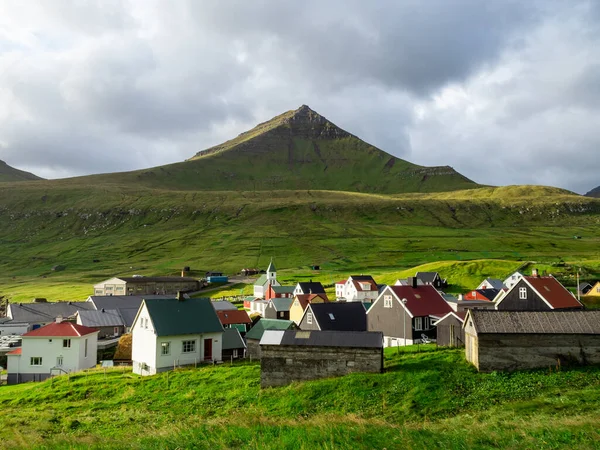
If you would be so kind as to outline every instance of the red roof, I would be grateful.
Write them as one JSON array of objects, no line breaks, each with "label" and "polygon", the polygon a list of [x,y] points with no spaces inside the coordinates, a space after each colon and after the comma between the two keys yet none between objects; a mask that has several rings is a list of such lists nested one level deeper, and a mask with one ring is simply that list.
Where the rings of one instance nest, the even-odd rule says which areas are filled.
[{"label": "red roof", "polygon": [[241,310],[220,310],[216,311],[220,321],[222,325],[241,324],[248,324],[252,322],[248,315],[247,311]]},{"label": "red roof", "polygon": [[541,296],[555,309],[572,308],[582,308],[582,304],[559,282],[553,276],[547,276],[539,277],[528,276],[523,277],[535,290]]},{"label": "red roof", "polygon": [[405,305],[413,317],[420,317],[432,315],[441,316],[453,311],[452,309],[437,290],[431,285],[416,286],[418,287],[406,286],[388,286],[396,295],[400,300],[404,299],[408,300]]},{"label": "red roof", "polygon": [[336,285],[343,284],[344,284],[348,281],[346,280],[342,280],[335,283]]},{"label": "red roof", "polygon": [[7,353],[7,355],[21,355],[22,353],[22,348],[20,347]]},{"label": "red roof", "polygon": [[98,331],[98,329],[84,326],[69,322],[64,321],[59,323],[54,322],[29,332],[23,335],[25,337],[78,337],[94,333]]},{"label": "red roof", "polygon": [[299,294],[294,297],[299,301],[299,302],[303,310],[305,310],[308,304],[312,303],[315,298],[319,298],[323,300],[323,302],[329,302],[329,300],[326,294]]},{"label": "red roof", "polygon": [[[354,285],[357,291],[364,291],[369,292],[378,291],[378,287],[374,280],[371,276],[351,276]],[[368,284],[369,288],[363,290],[361,283]]]}]

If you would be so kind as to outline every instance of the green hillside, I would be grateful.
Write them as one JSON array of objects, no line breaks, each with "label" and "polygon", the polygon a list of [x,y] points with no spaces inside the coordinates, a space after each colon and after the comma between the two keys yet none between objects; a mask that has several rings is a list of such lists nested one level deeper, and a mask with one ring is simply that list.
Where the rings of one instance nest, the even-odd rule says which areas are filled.
[{"label": "green hillside", "polygon": [[519,449],[542,448],[598,448],[599,432],[600,370],[596,367],[568,369],[564,367],[528,372],[479,374],[464,361],[463,350],[442,350],[429,346],[386,349],[385,374],[354,374],[339,378],[297,383],[285,387],[260,390],[260,368],[257,363],[188,369],[142,378],[125,369],[101,370],[61,377],[44,382],[0,387],[0,447],[5,448],[100,448],[169,449],[182,448],[215,449],[245,448],[252,449],[344,449],[504,448]]},{"label": "green hillside", "polygon": [[225,143],[200,152],[188,161],[132,172],[89,176],[81,179],[71,179],[75,183],[82,181],[98,184],[115,183],[165,189],[186,190],[227,190],[244,191],[267,190],[330,190],[381,193],[434,192],[473,188],[479,186],[450,167],[424,167],[415,165],[384,152],[341,129],[306,106],[284,113]]},{"label": "green hillside", "polygon": [[30,181],[41,180],[41,178],[31,173],[19,170],[10,166],[5,162],[0,160],[0,182],[11,182]]}]

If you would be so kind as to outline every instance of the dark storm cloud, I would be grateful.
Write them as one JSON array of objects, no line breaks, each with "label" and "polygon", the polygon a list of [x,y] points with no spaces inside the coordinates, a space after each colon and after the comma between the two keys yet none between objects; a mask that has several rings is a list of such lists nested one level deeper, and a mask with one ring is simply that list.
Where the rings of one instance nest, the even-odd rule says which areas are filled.
[{"label": "dark storm cloud", "polygon": [[[370,3],[356,0],[290,2],[261,0],[217,2],[138,0],[32,2],[25,0],[0,2],[0,159],[47,177],[53,177],[132,169],[184,160],[199,150],[223,141],[283,111],[307,104],[340,126],[391,153],[423,165],[451,165],[477,181],[490,184],[531,183],[552,184],[583,192],[599,184],[592,163],[582,168],[578,161],[593,161],[599,144],[600,110],[600,53],[598,49],[600,12],[597,2],[479,0],[382,1]],[[566,152],[579,156],[564,160]]]}]

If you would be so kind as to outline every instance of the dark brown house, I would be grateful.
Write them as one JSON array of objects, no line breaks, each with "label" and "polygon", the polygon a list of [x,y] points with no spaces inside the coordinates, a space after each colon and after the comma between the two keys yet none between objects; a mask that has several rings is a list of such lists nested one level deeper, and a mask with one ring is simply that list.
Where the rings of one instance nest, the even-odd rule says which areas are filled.
[{"label": "dark brown house", "polygon": [[266,306],[265,311],[264,317],[270,319],[289,320],[290,316],[290,308],[294,300],[293,298],[271,298]]},{"label": "dark brown house", "polygon": [[299,325],[300,330],[359,331],[367,331],[367,321],[365,308],[361,302],[340,303],[338,302],[328,302],[324,303],[311,303],[307,305]]},{"label": "dark brown house", "polygon": [[364,372],[379,373],[383,371],[383,349],[381,333],[337,331],[277,331],[267,330],[260,341],[261,353],[261,387],[283,386],[293,382],[341,376],[354,372]]},{"label": "dark brown house", "polygon": [[496,310],[513,311],[543,311],[558,310],[583,309],[583,305],[559,282],[553,276],[526,276],[520,280],[501,298],[496,303]]},{"label": "dark brown house", "polygon": [[465,318],[464,324],[465,340],[465,358],[481,371],[509,371],[527,369],[555,367],[559,365],[578,364],[600,364],[600,311],[566,310],[548,311],[506,311],[470,310]]},{"label": "dark brown house", "polygon": [[429,340],[437,339],[436,327],[433,323],[452,311],[451,307],[433,285],[416,285],[413,277],[413,284],[409,286],[389,286],[385,288],[367,312],[368,331],[381,331],[384,336],[384,347],[393,346],[410,345]]},{"label": "dark brown house", "polygon": [[464,346],[464,332],[463,325],[466,312],[452,312],[447,314],[435,323],[435,326],[437,330],[437,346],[461,347]]}]

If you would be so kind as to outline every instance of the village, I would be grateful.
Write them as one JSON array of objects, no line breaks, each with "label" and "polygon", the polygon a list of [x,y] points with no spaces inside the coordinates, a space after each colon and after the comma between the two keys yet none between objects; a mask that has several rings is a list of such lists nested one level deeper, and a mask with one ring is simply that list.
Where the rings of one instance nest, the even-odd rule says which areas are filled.
[{"label": "village", "polygon": [[391,285],[378,284],[371,275],[353,275],[334,284],[334,299],[321,282],[308,281],[286,286],[278,282],[276,265],[272,260],[266,270],[244,269],[243,276],[260,275],[253,283],[253,294],[238,304],[225,300],[212,300],[203,295],[203,287],[228,281],[222,272],[210,272],[201,280],[188,276],[189,267],[184,268],[180,277],[115,277],[93,285],[93,294],[83,301],[54,302],[38,299],[31,303],[8,303],[0,320],[0,359],[7,369],[6,384],[39,381],[100,366],[126,365],[135,374],[147,376],[179,368],[245,360],[261,361],[261,387],[282,386],[293,382],[344,375],[353,372],[383,373],[383,348],[435,343],[439,347],[464,347],[465,359],[481,372],[522,370],[567,365],[600,363],[600,310],[586,310],[582,298],[600,296],[600,283],[580,283],[575,296],[551,275],[540,275],[535,268],[530,274],[515,272],[503,280],[487,278],[471,290],[457,296],[446,294],[447,282],[438,272],[418,272]]}]

